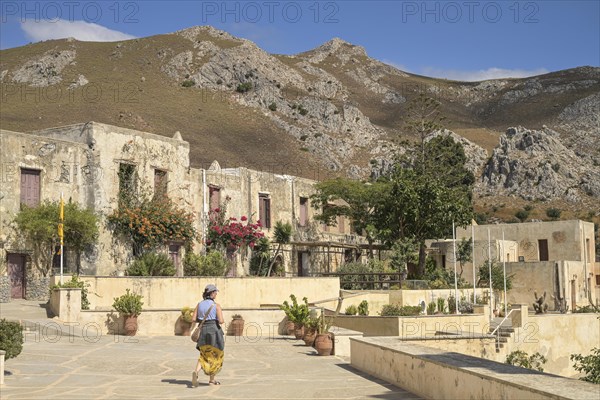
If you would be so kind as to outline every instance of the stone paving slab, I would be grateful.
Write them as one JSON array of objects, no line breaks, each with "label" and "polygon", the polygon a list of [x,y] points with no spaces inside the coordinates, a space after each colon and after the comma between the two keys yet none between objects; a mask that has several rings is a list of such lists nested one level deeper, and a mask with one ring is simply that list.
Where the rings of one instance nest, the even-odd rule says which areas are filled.
[{"label": "stone paving slab", "polygon": [[191,387],[191,376],[198,354],[188,337],[146,337],[102,336],[98,338],[60,337],[58,341],[50,342],[29,334],[21,355],[6,362],[6,369],[12,374],[5,376],[5,385],[0,388],[0,398],[5,399],[63,399],[67,400],[96,399],[262,399],[418,399],[419,397],[381,380],[369,376],[352,368],[346,359],[333,356],[320,358],[313,349],[287,337],[237,339],[227,336],[224,368],[218,376],[222,386],[207,385],[208,377],[201,376],[200,387]]}]

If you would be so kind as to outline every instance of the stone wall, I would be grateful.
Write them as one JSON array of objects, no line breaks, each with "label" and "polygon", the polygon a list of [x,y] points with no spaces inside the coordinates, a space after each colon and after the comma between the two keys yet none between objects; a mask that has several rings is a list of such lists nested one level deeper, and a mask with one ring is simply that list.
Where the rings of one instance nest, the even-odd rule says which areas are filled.
[{"label": "stone wall", "polygon": [[41,277],[28,273],[26,279],[26,291],[25,298],[28,300],[44,301],[48,301],[50,296],[49,292],[50,284],[50,277]]},{"label": "stone wall", "polygon": [[0,303],[3,303],[10,302],[11,298],[11,288],[10,277],[8,276],[0,276]]}]

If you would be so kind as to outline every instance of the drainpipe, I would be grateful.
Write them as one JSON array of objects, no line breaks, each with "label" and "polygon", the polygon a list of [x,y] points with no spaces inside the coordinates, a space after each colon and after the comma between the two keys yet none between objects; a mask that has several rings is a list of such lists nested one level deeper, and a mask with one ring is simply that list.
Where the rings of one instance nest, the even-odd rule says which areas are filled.
[{"label": "drainpipe", "polygon": [[208,213],[207,206],[207,197],[206,170],[202,168],[202,193],[203,197],[202,204],[202,210],[201,217],[202,221],[201,225],[202,227],[203,249],[203,254],[206,254],[206,249],[207,227],[207,217]]},{"label": "drainpipe", "polygon": [[583,247],[582,247],[584,258],[583,256],[584,266],[584,277],[585,297],[589,297],[588,292],[589,291],[588,284],[587,262],[587,249],[586,244],[585,227],[581,221],[582,227],[582,235]]}]

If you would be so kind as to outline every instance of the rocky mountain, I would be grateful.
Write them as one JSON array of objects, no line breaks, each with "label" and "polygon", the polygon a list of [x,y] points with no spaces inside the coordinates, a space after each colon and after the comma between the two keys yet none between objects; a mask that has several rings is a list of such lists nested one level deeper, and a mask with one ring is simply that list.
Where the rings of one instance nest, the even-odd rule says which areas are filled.
[{"label": "rocky mountain", "polygon": [[401,139],[414,140],[403,126],[408,101],[423,92],[441,102],[441,110],[448,118],[447,130],[436,134],[451,134],[462,143],[469,157],[469,168],[480,177],[475,193],[487,201],[494,196],[515,196],[523,200],[565,201],[575,209],[582,206],[600,209],[600,68],[582,67],[524,79],[507,79],[478,82],[458,82],[409,74],[369,57],[365,49],[336,38],[313,50],[294,55],[269,54],[255,44],[210,27],[193,27],[176,33],[113,43],[78,42],[72,39],[41,42],[0,52],[0,81],[2,88],[0,119],[3,128],[24,131],[91,120],[172,136],[174,131],[181,131],[184,139],[190,142],[194,166],[208,166],[215,158],[225,167],[244,165],[253,168],[320,179],[337,174],[361,178],[389,165]]}]

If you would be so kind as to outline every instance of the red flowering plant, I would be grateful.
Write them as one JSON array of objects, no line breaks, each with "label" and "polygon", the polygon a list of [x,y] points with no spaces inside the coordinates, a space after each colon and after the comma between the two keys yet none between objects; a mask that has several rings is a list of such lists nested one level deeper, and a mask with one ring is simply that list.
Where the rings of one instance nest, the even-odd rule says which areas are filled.
[{"label": "red flowering plant", "polygon": [[236,250],[244,246],[254,247],[258,240],[264,236],[261,230],[261,226],[260,222],[252,223],[246,216],[242,216],[239,220],[234,217],[227,218],[227,205],[229,198],[219,207],[211,210],[211,222],[208,230],[207,245],[219,250],[225,250],[233,248]]}]

